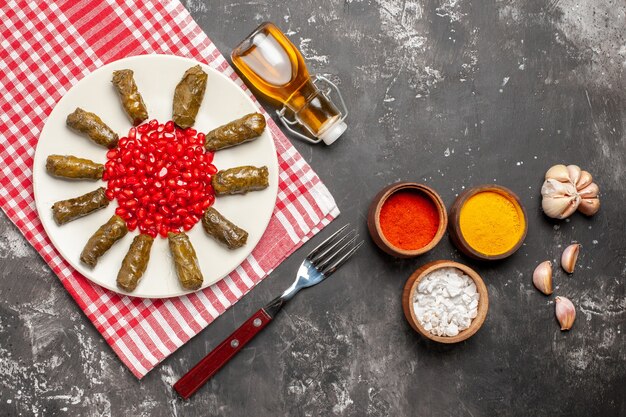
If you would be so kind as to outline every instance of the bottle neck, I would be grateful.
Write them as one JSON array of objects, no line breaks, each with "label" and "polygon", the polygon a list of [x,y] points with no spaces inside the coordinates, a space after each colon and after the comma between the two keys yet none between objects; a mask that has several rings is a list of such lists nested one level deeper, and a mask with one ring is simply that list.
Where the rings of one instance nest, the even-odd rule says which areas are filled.
[{"label": "bottle neck", "polygon": [[327,129],[341,118],[341,114],[337,108],[324,96],[310,79],[303,83],[303,85],[295,91],[285,104],[295,115],[296,120],[304,126],[314,137],[319,137]]}]

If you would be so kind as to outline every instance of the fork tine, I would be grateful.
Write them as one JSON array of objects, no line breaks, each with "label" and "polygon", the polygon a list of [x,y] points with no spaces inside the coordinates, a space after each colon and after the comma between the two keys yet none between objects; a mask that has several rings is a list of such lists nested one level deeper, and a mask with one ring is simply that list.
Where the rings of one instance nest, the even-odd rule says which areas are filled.
[{"label": "fork tine", "polygon": [[358,249],[363,245],[364,241],[361,241],[349,251],[342,257],[334,263],[327,268],[320,272],[326,277],[326,278],[333,274],[336,270],[342,266],[351,256],[355,254]]},{"label": "fork tine", "polygon": [[[333,250],[331,253],[323,258],[322,259],[320,254],[320,259],[316,261],[317,263],[314,262],[314,264],[318,270],[322,270],[332,263],[345,249],[353,245],[358,237],[358,233],[350,239],[338,249],[333,249],[345,240],[343,238],[339,241],[331,248],[328,249],[324,255],[327,255],[332,248]],[[351,236],[349,234],[344,237]]]},{"label": "fork tine", "polygon": [[308,254],[306,258],[310,260],[314,257],[323,249],[339,234],[345,230],[349,225],[350,224],[346,224],[334,233],[320,244],[316,247]]},{"label": "fork tine", "polygon": [[328,257],[328,255],[333,253],[338,250],[336,248],[340,246],[345,240],[350,238],[353,234],[356,235],[356,230],[351,230],[340,238],[336,240],[333,244],[328,247],[324,249],[319,253],[308,260],[316,266],[317,266],[322,262],[324,262]]}]

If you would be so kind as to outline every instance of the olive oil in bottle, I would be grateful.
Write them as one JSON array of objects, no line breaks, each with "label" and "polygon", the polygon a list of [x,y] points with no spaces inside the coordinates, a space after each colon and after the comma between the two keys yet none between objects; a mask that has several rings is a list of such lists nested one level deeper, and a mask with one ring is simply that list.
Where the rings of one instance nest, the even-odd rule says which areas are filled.
[{"label": "olive oil in bottle", "polygon": [[[342,114],[325,95],[317,87],[314,81],[319,80],[327,82],[338,91],[335,85],[323,77],[317,76],[312,78],[309,74],[301,54],[283,33],[273,24],[268,22],[261,25],[239,45],[234,50],[231,55],[233,63],[245,78],[262,94],[283,104],[283,108],[278,113],[285,127],[293,133],[311,142],[323,141],[329,145],[338,139],[348,127],[344,121],[347,111]],[[290,126],[298,123],[317,139],[312,139],[293,130]],[[295,121],[288,120],[284,114],[286,107],[295,115]]]}]

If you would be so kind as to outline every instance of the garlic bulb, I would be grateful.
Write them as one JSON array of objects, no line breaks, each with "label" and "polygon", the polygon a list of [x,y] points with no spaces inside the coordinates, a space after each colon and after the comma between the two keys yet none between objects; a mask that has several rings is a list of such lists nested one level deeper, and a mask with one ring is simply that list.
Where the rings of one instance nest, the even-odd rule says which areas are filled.
[{"label": "garlic bulb", "polygon": [[546,215],[552,218],[563,219],[568,217],[577,210],[586,215],[590,216],[596,213],[599,209],[600,205],[598,196],[599,192],[599,187],[593,182],[593,178],[589,172],[582,170],[578,165],[567,165],[559,164],[551,167],[545,174],[545,180],[541,190],[542,198],[542,208]]},{"label": "garlic bulb", "polygon": [[557,296],[555,299],[556,303],[555,311],[556,317],[559,322],[562,331],[571,329],[575,320],[576,314],[575,308],[572,302],[568,299],[564,297]]}]

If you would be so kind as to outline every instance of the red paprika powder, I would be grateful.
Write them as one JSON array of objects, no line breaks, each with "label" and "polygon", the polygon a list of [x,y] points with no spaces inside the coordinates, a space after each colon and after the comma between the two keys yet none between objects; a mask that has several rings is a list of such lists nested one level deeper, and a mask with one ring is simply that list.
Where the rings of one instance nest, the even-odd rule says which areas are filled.
[{"label": "red paprika powder", "polygon": [[435,236],[439,226],[439,213],[433,201],[421,192],[417,191],[403,190],[393,194],[386,200],[381,208],[379,220],[383,235],[392,245],[405,250],[417,250],[429,244]]}]

